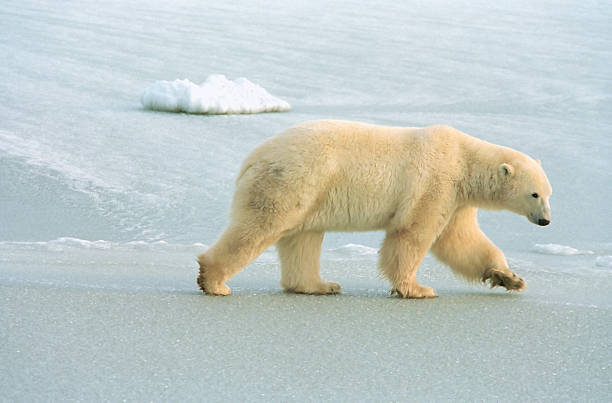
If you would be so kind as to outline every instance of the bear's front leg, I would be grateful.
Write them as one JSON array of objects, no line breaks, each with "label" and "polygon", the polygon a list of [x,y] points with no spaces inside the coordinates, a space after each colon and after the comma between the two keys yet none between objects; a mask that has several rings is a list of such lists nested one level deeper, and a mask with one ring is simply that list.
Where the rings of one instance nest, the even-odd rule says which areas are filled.
[{"label": "bear's front leg", "polygon": [[508,268],[507,261],[502,251],[491,242],[479,228],[477,220],[477,208],[469,206],[457,210],[441,234],[432,246],[432,252],[439,260],[446,264],[456,273],[473,282],[480,280],[484,283],[489,282],[491,287],[502,286],[511,291],[522,291],[525,287],[525,282]]},{"label": "bear's front leg", "polygon": [[428,249],[429,245],[424,239],[419,239],[419,237],[410,231],[395,231],[393,232],[388,232],[380,251],[380,268],[384,275],[388,278],[392,285],[391,295],[397,294],[403,298],[431,298],[436,297],[434,290],[430,287],[420,285],[416,279],[416,272]]}]

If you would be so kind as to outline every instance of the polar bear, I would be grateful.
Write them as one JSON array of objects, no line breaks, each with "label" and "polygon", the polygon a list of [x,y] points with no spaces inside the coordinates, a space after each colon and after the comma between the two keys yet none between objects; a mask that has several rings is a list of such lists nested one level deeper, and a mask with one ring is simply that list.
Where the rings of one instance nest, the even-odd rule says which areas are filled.
[{"label": "polar bear", "polygon": [[321,246],[325,231],[361,231],[384,230],[386,235],[379,253],[379,268],[391,284],[393,293],[405,298],[424,298],[437,296],[433,289],[419,284],[416,279],[417,268],[429,250],[456,273],[471,281],[489,281],[491,285],[519,291],[525,287],[524,281],[510,270],[504,255],[480,230],[477,221],[477,208],[506,209],[527,217],[533,223],[543,226],[551,221],[549,201],[552,189],[539,162],[515,150],[480,140],[447,126],[419,128],[389,127],[346,121],[314,121],[297,125],[262,143],[244,161],[237,178],[229,225],[218,241],[198,257],[199,267],[198,285],[206,294],[228,295],[232,290],[224,283],[270,246],[276,244],[281,266],[281,285],[285,291],[312,294],[334,294],[341,290],[340,284],[324,281],[320,276]]}]

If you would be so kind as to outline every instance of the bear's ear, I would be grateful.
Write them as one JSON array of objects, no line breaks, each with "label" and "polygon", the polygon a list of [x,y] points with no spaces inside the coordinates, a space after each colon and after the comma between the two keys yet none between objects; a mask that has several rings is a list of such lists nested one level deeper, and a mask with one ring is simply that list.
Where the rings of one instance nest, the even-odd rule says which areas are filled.
[{"label": "bear's ear", "polygon": [[541,160],[537,160],[538,165],[542,166],[541,165]]},{"label": "bear's ear", "polygon": [[507,163],[502,163],[499,167],[499,172],[501,176],[505,177],[509,177],[513,176],[514,172],[514,170],[513,166]]}]

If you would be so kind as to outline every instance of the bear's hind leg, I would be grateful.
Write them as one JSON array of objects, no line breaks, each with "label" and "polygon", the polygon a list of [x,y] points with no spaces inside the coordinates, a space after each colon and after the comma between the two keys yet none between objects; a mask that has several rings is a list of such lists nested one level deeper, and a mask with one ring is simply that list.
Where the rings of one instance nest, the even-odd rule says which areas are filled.
[{"label": "bear's hind leg", "polygon": [[281,238],[276,244],[277,249],[281,265],[281,284],[284,290],[288,292],[311,294],[335,294],[339,293],[341,288],[339,284],[325,281],[320,277],[320,262],[321,246],[324,236],[324,232],[301,232]]},{"label": "bear's hind leg", "polygon": [[269,235],[265,237],[260,236],[251,230],[245,229],[238,225],[229,227],[222,235],[218,241],[205,252],[197,256],[200,268],[197,282],[201,290],[210,295],[230,295],[232,290],[224,283],[237,273],[276,241],[279,236]]}]

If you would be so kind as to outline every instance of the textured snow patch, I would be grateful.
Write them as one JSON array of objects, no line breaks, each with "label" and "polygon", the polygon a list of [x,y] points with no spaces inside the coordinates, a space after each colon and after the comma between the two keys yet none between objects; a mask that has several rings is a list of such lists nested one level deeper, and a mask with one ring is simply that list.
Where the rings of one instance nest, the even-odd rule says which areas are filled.
[{"label": "textured snow patch", "polygon": [[563,256],[578,255],[590,255],[594,253],[594,252],[586,250],[579,250],[568,246],[556,244],[550,243],[552,244],[535,244],[532,250],[537,253],[551,255],[559,255]]},{"label": "textured snow patch", "polygon": [[162,240],[158,241],[143,241],[115,242],[103,240],[92,241],[88,240],[71,237],[62,237],[48,241],[16,242],[8,241],[0,241],[0,250],[4,251],[31,250],[45,250],[55,252],[59,252],[79,250],[90,250],[135,251],[141,250],[167,252],[178,251],[182,251],[200,253],[206,250],[208,246],[202,243],[184,244],[171,243]]},{"label": "textured snow patch", "polygon": [[352,255],[361,255],[359,256],[368,255],[375,255],[378,253],[378,249],[377,249],[363,245],[350,243],[337,248],[331,249],[329,251],[342,253]]},{"label": "textured snow patch", "polygon": [[95,249],[109,249],[112,247],[112,243],[108,241],[100,240],[95,241],[91,241],[70,237],[63,237],[47,242],[47,246],[49,250],[56,251],[61,251],[72,248]]},{"label": "textured snow patch", "polygon": [[141,93],[141,103],[147,109],[172,112],[183,112],[199,114],[248,114],[266,112],[281,112],[290,110],[290,105],[286,102],[273,96],[260,86],[244,78],[239,78],[234,81],[228,79],[223,75],[210,75],[203,84],[198,85],[188,80],[158,81]]},{"label": "textured snow patch", "polygon": [[612,268],[612,256],[600,256],[598,257],[597,257],[595,262],[596,266],[603,267]]}]

